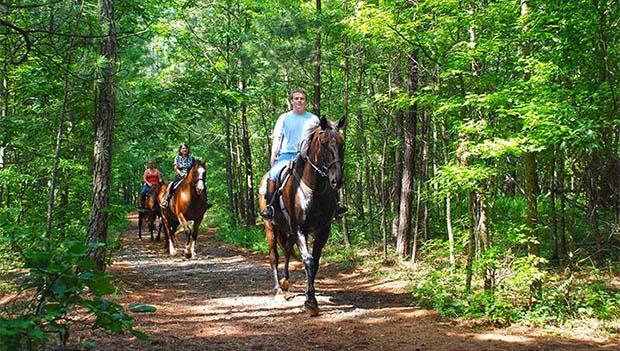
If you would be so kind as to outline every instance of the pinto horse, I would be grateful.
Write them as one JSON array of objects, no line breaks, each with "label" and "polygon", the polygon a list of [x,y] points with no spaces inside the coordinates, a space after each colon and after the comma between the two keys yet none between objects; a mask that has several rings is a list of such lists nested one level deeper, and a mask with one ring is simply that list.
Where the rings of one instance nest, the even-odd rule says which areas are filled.
[{"label": "pinto horse", "polygon": [[[168,206],[162,209],[165,231],[166,244],[170,255],[173,256],[177,253],[174,245],[178,242],[176,238],[176,231],[180,223],[185,233],[187,240],[184,253],[186,258],[193,258],[195,255],[195,246],[200,225],[207,208],[205,185],[205,163],[197,159],[189,170],[187,176],[180,181],[175,190]],[[162,189],[159,194],[159,198],[160,204],[164,199],[166,192]],[[190,229],[188,221],[193,221],[193,228]]]},{"label": "pinto horse", "polygon": [[[340,130],[345,124],[345,119],[341,119],[337,124],[322,117],[318,126],[311,133],[302,152],[283,182],[279,187],[281,195],[275,204],[276,212],[273,220],[265,220],[266,237],[268,242],[270,263],[274,282],[274,291],[278,296],[283,290],[288,290],[289,268],[290,257],[293,251],[293,247],[296,243],[301,254],[307,279],[304,308],[313,316],[318,315],[319,309],[315,294],[314,282],[319,266],[321,254],[330,234],[331,224],[335,214],[338,198],[338,191],[343,184],[344,138]],[[280,282],[278,270],[278,244],[282,247],[285,256],[284,269],[284,278]],[[267,205],[264,196],[259,196],[259,207],[262,211]],[[308,247],[308,236],[313,234],[314,240],[311,254]],[[262,177],[260,190],[264,192],[268,174]]]},{"label": "pinto horse", "polygon": [[142,224],[145,219],[147,221],[150,234],[151,238],[151,241],[155,240],[153,234],[155,227],[155,219],[160,218],[157,236],[156,240],[159,241],[163,224],[161,214],[161,210],[159,204],[159,199],[158,197],[160,189],[162,188],[161,185],[155,185],[147,193],[144,205],[144,209],[139,209],[138,228],[138,234],[140,241],[142,238]]}]

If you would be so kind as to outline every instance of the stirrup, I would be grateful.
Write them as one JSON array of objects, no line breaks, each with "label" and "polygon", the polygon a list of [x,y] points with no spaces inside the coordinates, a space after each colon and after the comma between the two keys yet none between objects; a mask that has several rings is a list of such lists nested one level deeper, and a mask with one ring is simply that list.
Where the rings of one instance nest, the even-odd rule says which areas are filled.
[{"label": "stirrup", "polygon": [[344,217],[344,216],[348,211],[348,209],[344,204],[338,203],[336,208],[335,215],[334,214],[335,219],[340,219]]},{"label": "stirrup", "polygon": [[260,212],[260,216],[264,218],[265,219],[269,219],[269,220],[273,219],[274,215],[274,210],[273,206],[269,205],[265,208],[265,210]]}]

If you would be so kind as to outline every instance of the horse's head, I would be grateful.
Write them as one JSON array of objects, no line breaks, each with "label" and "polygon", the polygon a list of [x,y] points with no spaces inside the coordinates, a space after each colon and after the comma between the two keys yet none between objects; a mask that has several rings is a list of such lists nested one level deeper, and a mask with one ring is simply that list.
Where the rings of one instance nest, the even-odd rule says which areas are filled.
[{"label": "horse's head", "polygon": [[205,163],[197,159],[188,173],[188,180],[192,186],[195,185],[197,194],[199,194],[203,192],[205,188]]},{"label": "horse's head", "polygon": [[317,173],[323,177],[327,177],[330,185],[332,189],[337,190],[342,186],[344,175],[344,138],[340,130],[345,125],[346,121],[344,118],[336,123],[330,121],[322,117],[319,124],[311,135],[307,153],[308,159]]}]

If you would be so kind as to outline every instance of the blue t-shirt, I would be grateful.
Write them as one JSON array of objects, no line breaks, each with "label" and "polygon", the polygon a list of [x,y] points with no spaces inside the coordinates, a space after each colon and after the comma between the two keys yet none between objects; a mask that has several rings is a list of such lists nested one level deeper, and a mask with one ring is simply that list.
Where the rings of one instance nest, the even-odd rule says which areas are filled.
[{"label": "blue t-shirt", "polygon": [[299,145],[303,138],[307,136],[309,131],[315,126],[319,124],[319,120],[317,116],[307,111],[303,114],[297,114],[290,110],[289,112],[282,114],[278,119],[275,126],[273,134],[273,140],[277,142],[279,139],[279,145],[273,145],[272,147],[279,151],[278,154],[289,153],[293,153],[295,154],[299,152]]}]

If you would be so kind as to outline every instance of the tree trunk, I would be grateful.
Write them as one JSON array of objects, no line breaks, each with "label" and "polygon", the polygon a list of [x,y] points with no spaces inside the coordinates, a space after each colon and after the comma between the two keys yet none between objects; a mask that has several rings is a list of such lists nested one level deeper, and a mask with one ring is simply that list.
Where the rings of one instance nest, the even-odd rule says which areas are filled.
[{"label": "tree trunk", "polygon": [[235,166],[236,178],[237,206],[238,210],[237,214],[240,221],[245,222],[245,218],[247,205],[246,200],[246,185],[245,177],[243,169],[242,150],[242,140],[240,128],[235,122],[233,133],[234,131],[235,151],[236,159]]},{"label": "tree trunk", "polygon": [[[451,266],[454,266],[455,262],[454,249],[454,238],[451,219],[451,197],[449,193],[448,193],[445,200],[446,212],[446,227],[449,241],[450,261]],[[448,153],[448,144],[445,125],[446,125],[445,119],[441,125],[441,134],[442,140],[444,164],[448,164],[449,160]]]},{"label": "tree trunk", "polygon": [[559,152],[560,157],[558,161],[557,191],[560,198],[559,232],[560,254],[563,257],[567,257],[568,251],[566,236],[566,201],[564,191],[564,156],[563,152]]},{"label": "tree trunk", "polygon": [[557,155],[558,151],[555,147],[552,151],[552,158],[551,165],[552,169],[549,176],[550,176],[549,186],[550,190],[550,200],[551,222],[551,234],[553,241],[551,260],[553,263],[558,264],[560,259],[559,254],[559,242],[558,229],[557,206],[557,191],[556,187],[557,179]]},{"label": "tree trunk", "polygon": [[316,6],[317,24],[315,42],[315,50],[314,73],[314,114],[321,118],[321,41],[322,31],[321,27],[322,17],[321,0],[316,0]]},{"label": "tree trunk", "polygon": [[430,237],[429,230],[429,196],[430,192],[428,179],[429,180],[430,159],[431,155],[430,150],[430,146],[431,142],[430,137],[430,114],[425,110],[423,116],[423,159],[421,173],[421,178],[424,189],[424,203],[422,225],[423,237],[424,241],[428,241]]},{"label": "tree trunk", "polygon": [[[383,140],[383,144],[380,165],[380,184],[381,189],[380,193],[381,209],[381,221],[382,243],[382,247],[383,259],[386,261],[387,257],[388,237],[387,220],[388,196],[386,186],[386,171],[387,165],[386,165],[388,146],[388,142],[390,138],[389,133],[386,134]],[[389,118],[387,131],[390,129],[389,124]]]},{"label": "tree trunk", "polygon": [[[52,171],[52,176],[50,182],[50,193],[47,212],[46,229],[46,235],[49,241],[51,238],[51,232],[53,217],[56,187],[57,185],[58,171],[62,139],[63,125],[64,123],[69,94],[69,81],[70,69],[73,59],[75,36],[70,38],[69,47],[65,61],[66,66],[67,64],[67,71],[65,72],[63,86],[63,98],[60,111],[58,117],[58,126],[56,136],[56,141],[53,166]],[[76,23],[76,33],[80,23],[82,13],[80,10]]]},{"label": "tree trunk", "polygon": [[[244,214],[244,222],[246,226],[252,226],[256,223],[254,203],[254,197],[252,163],[251,152],[247,119],[247,103],[244,97],[241,107],[241,123],[242,135],[241,135],[243,150],[243,159],[245,179],[245,194],[246,210]],[[242,96],[245,94],[246,87],[245,76],[245,69],[243,60],[241,60],[241,78],[239,82],[239,89]]]},{"label": "tree trunk", "polygon": [[[343,118],[348,121],[349,118],[349,102],[350,88],[349,84],[350,78],[350,44],[348,34],[344,32],[344,47],[343,51],[344,61],[344,85],[343,108]],[[347,248],[351,248],[351,241],[348,226],[347,216],[342,217],[342,230],[344,242]],[[347,202],[346,184],[343,183],[343,185],[340,191],[340,199],[345,205]],[[344,0],[344,17],[348,16],[348,0]],[[345,123],[343,134],[346,140],[347,129],[346,131],[347,126]],[[345,148],[346,150],[346,143]]]},{"label": "tree trunk", "polygon": [[603,252],[602,249],[602,240],[598,220],[599,189],[600,183],[600,179],[598,176],[601,165],[598,151],[595,151],[585,173],[586,203],[587,210],[591,231],[594,235],[595,241],[595,254],[598,267],[601,268],[605,265]]},{"label": "tree trunk", "polygon": [[[402,161],[402,150],[400,143],[404,137],[404,112],[402,109],[398,109],[395,114],[395,122],[394,126],[395,134],[395,138],[399,143],[394,149],[394,171],[391,194],[392,208],[393,217],[392,220],[392,235],[395,239],[398,235],[398,227],[400,215],[400,202],[402,179],[402,170],[403,166]],[[394,80],[396,88],[402,88],[403,84],[400,67],[395,67]]]},{"label": "tree trunk", "polygon": [[[411,201],[413,189],[413,178],[415,170],[415,140],[417,112],[417,107],[415,104],[408,110],[405,131],[405,152],[403,169],[400,202],[400,211],[396,250],[398,256],[402,258],[409,252],[411,217]],[[417,51],[410,52],[408,63],[409,75],[408,93],[412,96],[417,90],[417,76],[418,72],[417,61]]]},{"label": "tree trunk", "polygon": [[94,160],[92,206],[89,217],[88,226],[88,235],[89,253],[99,271],[105,271],[105,246],[100,246],[107,243],[107,210],[109,199],[113,142],[113,135],[115,119],[115,87],[113,79],[116,73],[116,37],[113,0],[99,0],[101,26],[107,31],[102,41],[102,55],[106,60],[99,85],[98,112],[94,144]]}]

